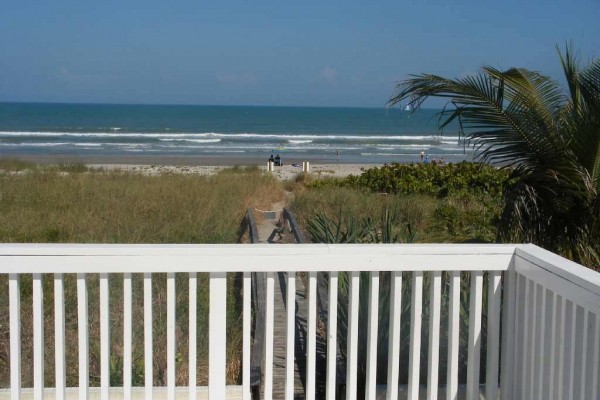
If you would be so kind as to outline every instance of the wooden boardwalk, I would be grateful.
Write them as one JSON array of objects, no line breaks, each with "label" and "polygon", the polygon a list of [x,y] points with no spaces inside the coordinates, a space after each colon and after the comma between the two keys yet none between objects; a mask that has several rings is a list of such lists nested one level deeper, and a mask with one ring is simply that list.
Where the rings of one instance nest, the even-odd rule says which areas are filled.
[{"label": "wooden boardwalk", "polygon": [[[287,338],[287,273],[277,273],[275,277],[274,298],[273,365],[273,399],[285,399]],[[297,274],[296,279],[295,310],[295,324],[294,397],[303,400],[306,396],[305,392],[306,380],[306,347],[308,303],[306,285],[305,287],[306,278],[305,274]],[[274,244],[295,242],[293,234],[286,230],[281,229],[282,210],[265,211],[256,219],[260,222],[256,224],[258,239],[258,243],[267,243]],[[317,361],[316,398],[321,398],[324,393],[325,361],[326,348],[325,339],[317,334]],[[264,379],[261,379],[260,390],[257,394],[264,399]],[[263,274],[261,279],[265,279]]]},{"label": "wooden boardwalk", "polygon": [[[273,350],[274,354],[273,367],[273,399],[284,399],[285,395],[286,371],[286,354],[287,348],[286,344],[287,332],[287,305],[284,303],[287,295],[287,274],[278,272],[275,282],[274,305],[274,337]],[[306,290],[301,279],[296,279],[296,311],[295,354],[294,388],[295,398],[304,399],[305,395],[306,365],[305,338],[307,315],[307,307]]]}]

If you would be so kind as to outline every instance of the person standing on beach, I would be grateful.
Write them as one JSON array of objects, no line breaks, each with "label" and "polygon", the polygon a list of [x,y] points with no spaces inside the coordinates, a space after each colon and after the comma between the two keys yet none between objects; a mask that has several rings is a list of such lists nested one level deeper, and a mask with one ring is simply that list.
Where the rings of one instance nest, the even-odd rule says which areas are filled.
[{"label": "person standing on beach", "polygon": [[420,157],[422,163],[424,161],[425,153],[423,150],[420,152]]}]

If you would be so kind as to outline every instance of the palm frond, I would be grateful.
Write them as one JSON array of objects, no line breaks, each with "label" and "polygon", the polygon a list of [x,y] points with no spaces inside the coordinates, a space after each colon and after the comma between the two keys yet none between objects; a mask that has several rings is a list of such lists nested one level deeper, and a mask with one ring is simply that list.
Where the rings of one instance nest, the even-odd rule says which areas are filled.
[{"label": "palm frond", "polygon": [[559,252],[581,262],[594,262],[600,253],[600,147],[600,60],[594,60],[584,68],[580,68],[578,58],[568,44],[563,54],[558,48],[559,57],[568,85],[568,95],[557,82],[538,72],[520,68],[513,68],[503,71],[485,65],[479,74],[458,79],[451,79],[429,74],[413,75],[397,84],[395,93],[387,105],[391,106],[409,100],[414,112],[430,97],[444,98],[449,102],[439,114],[439,127],[443,128],[458,119],[468,141],[474,146],[476,157],[483,161],[510,167],[512,184],[508,185],[504,195],[505,205],[501,220],[500,240],[530,241]]}]

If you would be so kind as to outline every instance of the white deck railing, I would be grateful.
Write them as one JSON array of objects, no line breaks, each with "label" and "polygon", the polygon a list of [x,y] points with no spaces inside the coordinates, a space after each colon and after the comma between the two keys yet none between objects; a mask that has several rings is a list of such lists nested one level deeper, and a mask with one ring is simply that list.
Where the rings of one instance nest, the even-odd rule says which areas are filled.
[{"label": "white deck railing", "polygon": [[[403,276],[410,271],[410,338],[407,394],[409,399],[419,399],[419,391],[426,391],[427,399],[456,399],[459,392],[459,377],[461,274],[470,274],[468,325],[466,399],[479,399],[481,382],[485,399],[598,399],[600,375],[600,274],[531,245],[163,245],[0,245],[0,274],[8,274],[10,329],[10,391],[12,399],[19,399],[22,392],[21,367],[33,363],[33,397],[41,400],[44,394],[44,309],[43,275],[52,274],[54,281],[54,353],[56,398],[64,398],[66,392],[65,293],[64,274],[77,274],[79,399],[87,399],[89,392],[89,355],[88,310],[90,305],[100,308],[100,393],[103,400],[116,390],[110,387],[110,341],[109,274],[121,274],[123,282],[123,385],[120,397],[132,398],[132,274],[143,274],[145,399],[153,396],[153,324],[152,273],[167,273],[167,397],[173,399],[176,395],[176,291],[189,290],[189,337],[197,338],[197,273],[210,273],[208,390],[210,399],[224,399],[226,395],[226,273],[243,273],[243,337],[242,392],[244,399],[250,399],[251,272],[267,272],[264,398],[271,399],[273,380],[273,305],[275,272],[286,272],[292,288],[296,272],[307,272],[309,310],[307,356],[306,397],[315,398],[316,272],[329,271],[329,287],[337,287],[338,273],[349,272],[346,396],[351,400],[357,397],[357,374],[360,272],[369,272],[366,398],[375,400],[377,385],[379,271],[391,272],[387,382],[398,382],[401,341],[400,335],[401,307]],[[22,275],[32,275],[33,307],[33,359],[22,360],[20,282]],[[327,340],[326,391],[328,400],[336,397],[336,357],[330,352],[337,347],[337,291],[330,291]],[[439,386],[441,313],[447,314],[447,386]],[[195,340],[189,340],[189,399],[197,399],[196,371],[197,355]],[[294,301],[288,301],[288,371],[293,371]],[[99,274],[99,298],[88,298],[86,274]],[[429,300],[428,343],[422,343],[421,323],[425,295]],[[485,377],[480,378],[482,315],[486,316]],[[427,347],[427,388],[421,388],[421,351]],[[189,273],[189,288],[175,287],[175,273]],[[286,396],[293,396],[294,374],[287,373]],[[387,384],[387,399],[398,397],[398,385]],[[448,289],[446,302],[441,302],[443,283]],[[428,281],[429,292],[424,294],[424,276]]]}]

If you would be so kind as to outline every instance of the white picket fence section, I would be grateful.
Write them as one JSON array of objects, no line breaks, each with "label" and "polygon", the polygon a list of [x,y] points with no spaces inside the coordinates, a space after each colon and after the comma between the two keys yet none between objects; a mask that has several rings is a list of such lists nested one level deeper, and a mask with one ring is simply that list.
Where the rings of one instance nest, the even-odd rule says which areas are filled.
[{"label": "white picket fence section", "polygon": [[[266,327],[264,397],[270,400],[273,381],[273,289],[275,272],[286,272],[289,285],[294,288],[296,272],[307,272],[309,296],[306,393],[307,398],[315,398],[316,331],[316,272],[329,272],[329,286],[337,289],[339,272],[349,272],[349,295],[346,380],[346,399],[357,399],[357,374],[360,272],[369,272],[366,399],[375,399],[377,395],[378,294],[380,271],[391,272],[387,382],[398,382],[400,353],[400,318],[411,318],[407,399],[459,399],[460,274],[470,274],[468,350],[466,399],[505,399],[599,399],[600,365],[600,275],[532,245],[152,245],[23,245],[2,244],[0,248],[0,274],[9,274],[8,288],[10,315],[10,395],[16,400],[25,392],[21,384],[21,369],[24,362],[33,362],[33,398],[41,400],[50,389],[44,387],[44,298],[42,281],[44,274],[52,274],[54,280],[55,396],[62,399],[70,389],[66,388],[65,333],[65,297],[64,274],[77,274],[79,400],[89,399],[89,372],[88,304],[100,308],[101,352],[100,399],[115,398],[109,380],[110,364],[109,274],[121,274],[123,281],[123,384],[119,398],[132,399],[132,366],[132,274],[143,274],[145,398],[150,400],[159,388],[153,387],[152,273],[167,273],[167,399],[180,398],[182,388],[176,388],[176,291],[189,290],[189,337],[196,338],[197,273],[210,273],[209,340],[209,399],[226,399],[226,337],[227,273],[243,273],[243,336],[242,397],[250,400],[251,296],[251,272],[267,272]],[[21,360],[21,279],[22,275],[33,275],[33,360]],[[336,399],[337,290],[330,290],[327,334],[326,399]],[[439,385],[441,313],[448,314],[446,386]],[[196,399],[200,391],[196,384],[196,340],[189,340],[188,398]],[[410,316],[402,316],[402,276],[411,273]],[[481,378],[482,317],[487,314],[486,375]],[[99,298],[88,298],[86,274],[100,274]],[[424,294],[429,296],[428,342],[421,341]],[[288,347],[293,346],[294,301],[288,296]],[[286,398],[293,398],[293,362],[287,359]],[[427,388],[421,387],[421,351],[427,346]],[[441,310],[442,276],[449,286],[448,310]],[[189,273],[189,287],[175,287],[175,273]],[[399,385],[388,384],[385,399],[398,399]],[[429,293],[424,293],[424,276],[429,278]]]}]

